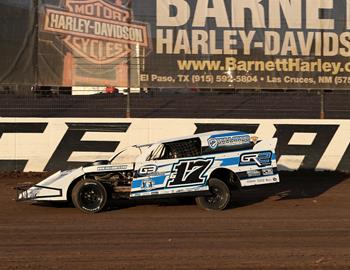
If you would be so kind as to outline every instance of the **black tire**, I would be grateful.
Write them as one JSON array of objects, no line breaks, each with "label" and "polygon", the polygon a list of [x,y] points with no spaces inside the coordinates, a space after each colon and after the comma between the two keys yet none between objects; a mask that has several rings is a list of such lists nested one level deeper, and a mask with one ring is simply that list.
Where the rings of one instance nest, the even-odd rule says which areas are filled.
[{"label": "black tire", "polygon": [[226,183],[219,179],[215,178],[211,178],[208,183],[210,191],[213,195],[196,197],[196,201],[197,205],[203,209],[208,210],[224,210],[228,205],[231,199],[231,195],[230,190]]},{"label": "black tire", "polygon": [[72,201],[75,207],[86,213],[97,213],[103,210],[107,204],[108,198],[108,194],[104,186],[100,182],[93,180],[82,180],[77,183],[74,187],[72,191]]}]

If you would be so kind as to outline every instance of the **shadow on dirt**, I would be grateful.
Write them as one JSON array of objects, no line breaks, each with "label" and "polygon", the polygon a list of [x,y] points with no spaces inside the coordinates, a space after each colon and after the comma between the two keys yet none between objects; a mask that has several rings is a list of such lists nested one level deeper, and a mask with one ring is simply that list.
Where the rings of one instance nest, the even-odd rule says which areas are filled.
[{"label": "shadow on dirt", "polygon": [[111,205],[107,211],[117,210],[120,209],[124,209],[138,206],[139,205],[156,205],[161,207],[174,206],[195,205],[195,201],[193,197],[179,197],[177,198],[158,199],[146,200],[148,199],[142,200],[132,200],[134,201],[126,200],[114,200],[111,204]]},{"label": "shadow on dirt", "polygon": [[[262,186],[258,186],[246,190],[234,191],[232,193],[232,202],[230,208],[243,207],[263,201],[270,197],[276,197],[280,200],[315,198],[323,194],[333,187],[346,180],[350,181],[350,174],[327,172],[301,171],[299,172],[281,172],[280,175],[281,181],[279,184]],[[177,198],[154,200],[130,201],[116,201],[111,208],[111,210],[133,207],[139,205],[153,205],[166,206],[189,205],[194,205],[195,203],[194,198],[188,197],[183,198]]]},{"label": "shadow on dirt", "polygon": [[233,192],[232,207],[241,207],[260,202],[270,197],[277,197],[277,200],[283,200],[311,198],[315,198],[325,193],[330,189],[348,179],[350,182],[350,178],[349,174],[334,172],[332,172],[298,171],[300,172],[280,172],[280,183],[275,185],[258,186],[249,190],[244,190],[240,192]]}]

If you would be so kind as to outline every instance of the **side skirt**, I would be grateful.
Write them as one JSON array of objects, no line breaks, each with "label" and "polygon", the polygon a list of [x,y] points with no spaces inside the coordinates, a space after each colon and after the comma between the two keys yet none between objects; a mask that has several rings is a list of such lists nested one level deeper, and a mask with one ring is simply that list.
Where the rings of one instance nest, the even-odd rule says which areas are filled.
[{"label": "side skirt", "polygon": [[130,197],[130,199],[135,201],[142,200],[162,199],[171,198],[190,197],[205,196],[209,196],[213,194],[209,191],[198,191],[196,192],[192,192],[178,193],[166,194],[154,195],[140,196],[134,197]]}]

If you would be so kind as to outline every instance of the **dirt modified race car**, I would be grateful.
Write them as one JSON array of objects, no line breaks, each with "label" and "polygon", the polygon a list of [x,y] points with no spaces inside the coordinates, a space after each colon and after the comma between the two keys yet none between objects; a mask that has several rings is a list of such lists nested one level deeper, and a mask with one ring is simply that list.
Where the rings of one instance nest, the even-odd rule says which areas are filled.
[{"label": "dirt modified race car", "polygon": [[200,207],[209,210],[224,210],[230,202],[232,190],[259,185],[278,183],[279,179],[277,168],[275,150],[277,139],[260,140],[255,136],[247,133],[235,131],[216,131],[162,141],[153,144],[132,146],[118,153],[108,160],[101,160],[73,170],[59,171],[36,185],[19,189],[17,200],[48,201],[72,201],[75,207],[87,213],[96,213],[108,206],[112,199],[144,199],[183,196],[193,196]]}]

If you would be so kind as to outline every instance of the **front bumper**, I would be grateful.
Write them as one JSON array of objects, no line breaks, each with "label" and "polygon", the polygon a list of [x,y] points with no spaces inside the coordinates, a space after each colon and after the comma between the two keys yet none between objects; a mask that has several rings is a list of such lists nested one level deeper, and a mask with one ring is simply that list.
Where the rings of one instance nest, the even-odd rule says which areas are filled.
[{"label": "front bumper", "polygon": [[55,198],[62,197],[62,189],[48,187],[25,183],[27,184],[21,184],[16,187],[17,194],[16,201],[23,201],[38,200],[42,200]]}]

